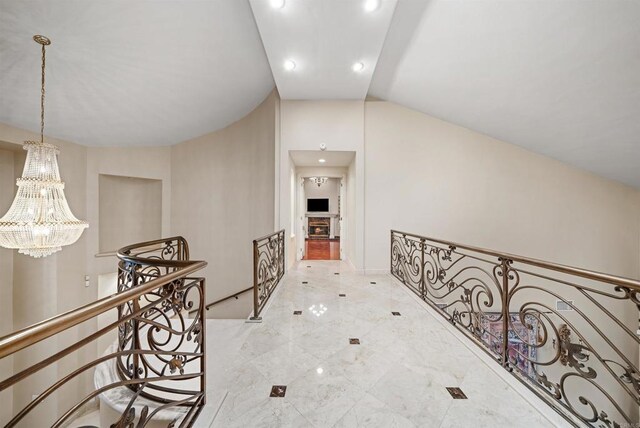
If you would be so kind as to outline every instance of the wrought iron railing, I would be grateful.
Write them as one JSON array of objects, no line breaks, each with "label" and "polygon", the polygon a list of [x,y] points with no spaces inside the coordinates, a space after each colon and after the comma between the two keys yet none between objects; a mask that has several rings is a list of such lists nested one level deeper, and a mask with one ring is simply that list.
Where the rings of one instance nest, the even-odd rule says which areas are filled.
[{"label": "wrought iron railing", "polygon": [[640,340],[636,334],[640,304],[640,282],[629,279],[426,237],[391,230],[391,273],[551,406],[573,423],[602,427],[639,426],[640,380],[638,369],[638,352]]},{"label": "wrought iron railing", "polygon": [[285,229],[281,230],[257,239],[253,241],[253,268],[254,284],[253,288],[254,298],[254,307],[252,320],[260,320],[260,314],[267,302],[269,298],[276,288],[285,271],[285,238],[284,240]]},{"label": "wrought iron railing", "polygon": [[[120,259],[118,293],[18,331],[0,339],[0,358],[15,354],[87,321],[113,310],[119,311],[117,320],[0,382],[0,391],[36,378],[41,371],[54,367],[57,362],[73,354],[79,361],[100,338],[118,332],[117,344],[102,355],[61,376],[18,411],[6,426],[64,426],[95,398],[100,397],[107,401],[110,394],[116,394],[123,408],[116,409],[119,415],[112,422],[114,427],[143,427],[160,418],[165,419],[167,425],[185,427],[192,425],[205,403],[205,363],[206,357],[204,311],[205,286],[203,278],[193,278],[189,276],[207,266],[203,261],[188,261],[188,245],[182,237],[176,237],[127,247],[117,252]],[[76,382],[97,384],[95,388],[66,410],[57,414],[39,413],[37,422],[30,419],[36,409],[54,394],[65,394]],[[94,370],[104,373],[111,372],[110,368],[117,368],[115,378],[94,376]],[[186,318],[184,314],[195,306],[201,309],[191,318]]]}]

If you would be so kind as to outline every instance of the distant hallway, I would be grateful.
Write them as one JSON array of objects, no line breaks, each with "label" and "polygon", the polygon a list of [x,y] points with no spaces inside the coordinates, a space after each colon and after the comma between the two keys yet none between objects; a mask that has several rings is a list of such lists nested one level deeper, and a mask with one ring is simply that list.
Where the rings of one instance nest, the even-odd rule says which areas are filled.
[{"label": "distant hallway", "polygon": [[340,260],[340,238],[334,239],[305,239],[305,253],[304,260]]}]

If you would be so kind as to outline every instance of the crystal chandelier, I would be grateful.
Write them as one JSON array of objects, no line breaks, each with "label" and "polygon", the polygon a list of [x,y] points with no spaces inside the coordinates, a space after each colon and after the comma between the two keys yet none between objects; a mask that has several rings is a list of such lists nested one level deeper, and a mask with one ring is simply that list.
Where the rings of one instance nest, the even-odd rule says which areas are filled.
[{"label": "crystal chandelier", "polygon": [[64,194],[64,183],[60,178],[57,157],[59,150],[56,146],[44,142],[45,55],[45,47],[52,42],[44,36],[36,35],[33,39],[42,46],[41,114],[40,141],[25,141],[23,148],[27,151],[22,177],[16,180],[18,190],[10,209],[0,220],[0,246],[13,249],[18,249],[20,253],[35,257],[45,257],[60,250],[62,246],[69,245],[78,240],[88,223],[78,220],[70,210]]},{"label": "crystal chandelier", "polygon": [[326,177],[310,177],[309,180],[314,183],[319,187],[323,184],[327,182],[328,178]]}]

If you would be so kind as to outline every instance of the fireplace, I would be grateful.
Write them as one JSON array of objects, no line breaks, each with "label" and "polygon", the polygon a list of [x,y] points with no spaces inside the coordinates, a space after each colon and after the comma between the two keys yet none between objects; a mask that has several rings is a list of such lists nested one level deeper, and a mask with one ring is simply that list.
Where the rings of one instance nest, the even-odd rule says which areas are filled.
[{"label": "fireplace", "polygon": [[330,235],[330,217],[310,217],[308,220],[308,235],[309,239],[329,239]]}]

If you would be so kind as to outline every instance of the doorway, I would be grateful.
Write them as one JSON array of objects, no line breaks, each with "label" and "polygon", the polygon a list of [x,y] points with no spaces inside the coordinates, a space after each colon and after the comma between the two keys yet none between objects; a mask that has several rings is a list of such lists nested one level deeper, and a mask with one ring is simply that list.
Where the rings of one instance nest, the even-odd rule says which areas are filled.
[{"label": "doorway", "polygon": [[342,185],[342,177],[338,178],[323,176],[302,177],[303,196],[302,207],[304,213],[305,233],[305,246],[302,260],[340,260],[341,218],[341,206],[340,189]]},{"label": "doorway", "polygon": [[303,151],[290,151],[295,173],[295,200],[293,217],[295,221],[296,239],[296,260],[345,260],[348,238],[346,227],[347,209],[347,179],[350,166],[355,156],[355,152]]}]

